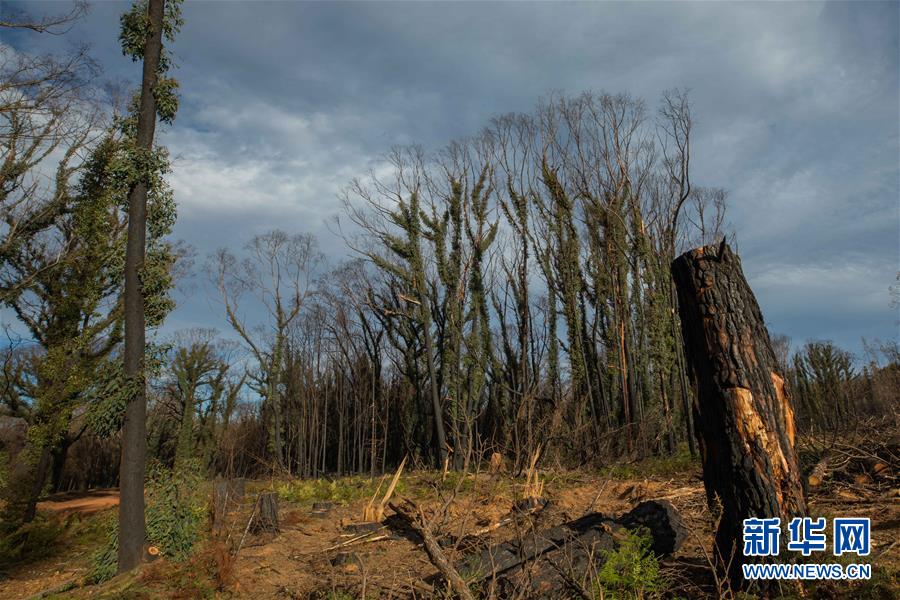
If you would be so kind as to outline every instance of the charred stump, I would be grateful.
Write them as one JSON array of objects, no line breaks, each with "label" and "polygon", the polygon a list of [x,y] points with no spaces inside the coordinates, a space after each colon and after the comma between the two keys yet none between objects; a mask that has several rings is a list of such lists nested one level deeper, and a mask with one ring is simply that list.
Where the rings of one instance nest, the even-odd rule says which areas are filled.
[{"label": "charred stump", "polygon": [[263,492],[257,497],[251,529],[252,533],[276,533],[280,531],[278,512],[278,497],[276,493],[272,492]]},{"label": "charred stump", "polygon": [[793,411],[759,306],[745,279],[739,258],[724,242],[719,245],[710,245],[689,251],[672,262],[672,274],[677,290],[683,337],[690,377],[695,390],[693,410],[696,431],[700,444],[704,483],[710,504],[718,498],[723,508],[716,536],[717,555],[728,569],[732,582],[740,586],[744,559],[741,544],[743,519],[781,517],[783,531],[791,518],[806,515],[806,506],[794,441],[795,435]]}]

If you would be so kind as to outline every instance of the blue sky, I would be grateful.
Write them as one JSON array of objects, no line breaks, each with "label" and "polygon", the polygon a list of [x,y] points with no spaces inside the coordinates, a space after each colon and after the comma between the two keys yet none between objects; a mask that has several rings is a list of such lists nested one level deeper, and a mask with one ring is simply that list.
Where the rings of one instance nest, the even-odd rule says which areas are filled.
[{"label": "blue sky", "polygon": [[[330,221],[342,211],[336,194],[348,181],[374,167],[391,145],[416,142],[435,150],[455,138],[475,133],[495,114],[530,111],[539,98],[555,91],[575,93],[588,89],[641,96],[653,108],[663,89],[689,87],[695,113],[694,182],[728,189],[730,216],[743,264],[771,330],[788,334],[796,344],[806,339],[832,339],[858,353],[861,337],[898,338],[898,311],[890,307],[890,289],[900,270],[900,98],[897,2],[757,3],[394,3],[214,2],[188,1],[184,7],[185,25],[174,46],[183,101],[175,125],[160,132],[175,159],[171,180],[181,212],[175,234],[197,247],[201,257],[222,244],[236,250],[254,235],[273,228],[317,234],[323,251],[335,262],[348,254]],[[8,35],[2,41],[23,52],[58,51],[75,42],[89,42],[108,79],[138,85],[141,69],[122,56],[117,41],[119,16],[128,4],[97,1],[86,18],[65,36]],[[220,309],[199,281],[166,323],[166,331],[195,326],[226,328]],[[61,12],[64,2],[5,4],[35,13]]]}]

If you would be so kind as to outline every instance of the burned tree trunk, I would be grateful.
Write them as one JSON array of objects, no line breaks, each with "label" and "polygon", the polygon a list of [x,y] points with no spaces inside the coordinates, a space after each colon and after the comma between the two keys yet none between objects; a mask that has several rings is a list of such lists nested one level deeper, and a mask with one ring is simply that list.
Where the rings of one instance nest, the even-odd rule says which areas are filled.
[{"label": "burned tree trunk", "polygon": [[672,273],[677,288],[683,337],[691,379],[695,389],[694,413],[696,430],[700,442],[704,481],[709,501],[720,498],[723,510],[716,537],[717,554],[728,568],[733,582],[740,583],[743,558],[741,543],[743,519],[781,517],[783,531],[791,518],[806,515],[806,506],[794,442],[795,433],[793,411],[759,306],[743,275],[740,260],[724,242],[720,245],[710,245],[687,252],[672,262]]}]

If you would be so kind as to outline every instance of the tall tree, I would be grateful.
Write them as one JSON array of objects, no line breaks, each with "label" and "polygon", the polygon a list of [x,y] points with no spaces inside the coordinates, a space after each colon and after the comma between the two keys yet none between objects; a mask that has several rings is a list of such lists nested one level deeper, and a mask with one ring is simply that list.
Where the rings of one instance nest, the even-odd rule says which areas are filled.
[{"label": "tall tree", "polygon": [[144,490],[147,448],[146,431],[146,397],[143,367],[146,344],[145,270],[150,266],[147,262],[147,234],[148,196],[154,177],[163,166],[162,153],[154,151],[153,143],[157,118],[170,123],[177,109],[176,81],[165,76],[172,62],[163,52],[163,34],[170,42],[181,25],[180,0],[140,0],[122,17],[120,39],[124,53],[136,61],[143,60],[142,81],[136,119],[126,123],[132,142],[132,163],[128,204],[128,228],[125,267],[124,315],[125,334],[124,355],[124,375],[130,383],[131,396],[125,408],[120,469],[120,489],[118,567],[119,572],[131,570],[142,560],[146,531],[144,508]]},{"label": "tall tree", "polygon": [[[124,217],[119,210],[123,194],[114,174],[121,161],[121,143],[111,135],[96,147],[87,161],[87,168],[77,189],[60,191],[64,210],[49,229],[19,244],[9,255],[0,281],[11,290],[7,300],[37,346],[29,379],[32,389],[24,394],[28,397],[29,444],[26,453],[18,458],[18,471],[27,481],[17,481],[7,489],[6,524],[12,525],[33,519],[36,501],[49,473],[51,455],[57,460],[64,460],[65,451],[74,440],[69,434],[71,416],[87,399],[87,392],[101,365],[121,340],[121,269],[124,247]],[[21,502],[25,503],[24,511],[17,512]]]},{"label": "tall tree", "polygon": [[[435,298],[437,284],[428,267],[428,232],[422,232],[428,226],[422,206],[422,198],[428,191],[428,182],[425,171],[426,161],[419,148],[395,149],[391,156],[391,161],[396,170],[393,181],[382,181],[373,177],[370,188],[356,180],[345,200],[352,219],[369,234],[377,245],[359,249],[390,278],[391,296],[400,303],[393,303],[398,310],[390,310],[390,316],[405,321],[401,326],[408,334],[406,348],[412,350],[420,337],[423,343],[433,424],[433,445],[436,457],[442,465],[449,457],[438,368],[436,364],[438,358],[432,329],[435,323],[435,306],[440,304]],[[350,194],[364,201],[371,212],[366,213],[350,201]],[[417,360],[410,360],[408,372],[418,372]],[[414,388],[425,381],[412,381]],[[443,239],[443,235],[435,238],[432,226],[431,238]]]}]

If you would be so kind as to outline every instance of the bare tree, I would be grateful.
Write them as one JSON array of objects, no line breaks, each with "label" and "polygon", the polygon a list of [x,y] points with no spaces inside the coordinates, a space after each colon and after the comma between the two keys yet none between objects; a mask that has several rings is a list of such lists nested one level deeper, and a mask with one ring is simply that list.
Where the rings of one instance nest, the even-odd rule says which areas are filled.
[{"label": "bare tree", "polygon": [[68,12],[55,15],[46,15],[42,17],[36,18],[23,11],[12,8],[5,4],[0,7],[0,28],[19,29],[26,29],[41,33],[49,33],[55,35],[60,35],[68,32],[75,23],[87,14],[90,5],[84,0],[76,0]]},{"label": "bare tree", "polygon": [[[285,344],[289,329],[296,320],[310,295],[314,293],[313,280],[322,259],[313,236],[306,234],[291,235],[279,230],[275,230],[255,237],[245,246],[246,257],[241,261],[225,249],[218,250],[210,261],[209,272],[224,304],[228,322],[249,349],[258,365],[260,390],[265,399],[271,418],[268,424],[271,450],[278,466],[284,468],[282,377]],[[254,324],[248,324],[246,313],[265,311],[265,318]],[[241,306],[248,296],[253,296],[257,306]]]}]

